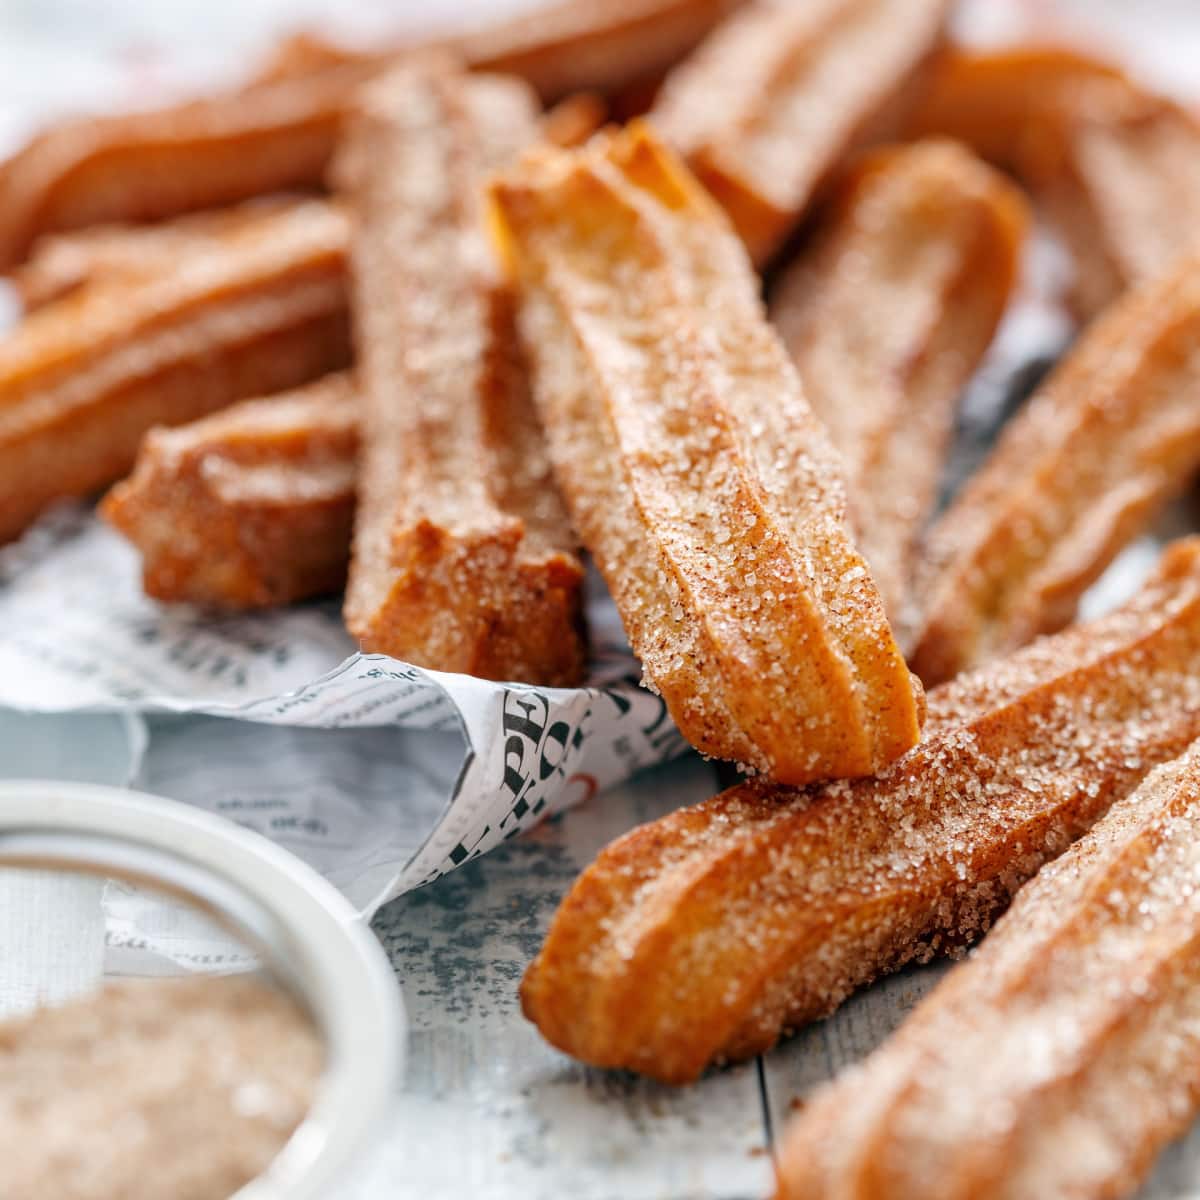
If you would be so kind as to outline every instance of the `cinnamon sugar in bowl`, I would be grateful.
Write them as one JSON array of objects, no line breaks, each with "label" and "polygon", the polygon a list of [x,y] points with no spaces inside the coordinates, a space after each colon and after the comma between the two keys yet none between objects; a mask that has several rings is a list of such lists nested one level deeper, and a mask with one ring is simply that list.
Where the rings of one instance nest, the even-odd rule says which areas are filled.
[{"label": "cinnamon sugar in bowl", "polygon": [[[82,872],[166,893],[218,921],[264,968],[232,975],[108,979],[91,988],[0,1021],[0,1194],[8,1200],[158,1200],[297,1200],[332,1195],[364,1156],[391,1104],[402,1070],[404,1009],[399,989],[383,951],[339,892],[300,861],[258,835],[184,804],[112,788],[38,781],[0,784],[0,871]],[[32,960],[52,959],[54,946],[37,946],[39,921],[29,931]]]}]

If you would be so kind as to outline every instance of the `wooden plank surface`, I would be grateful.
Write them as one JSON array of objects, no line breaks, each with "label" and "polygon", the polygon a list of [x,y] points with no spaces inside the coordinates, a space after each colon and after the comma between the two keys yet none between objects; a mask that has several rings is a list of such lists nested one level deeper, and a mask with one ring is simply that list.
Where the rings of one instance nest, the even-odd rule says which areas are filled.
[{"label": "wooden plank surface", "polygon": [[366,1198],[487,1196],[492,1200],[692,1200],[737,1200],[765,1195],[771,1186],[759,1073],[754,1063],[712,1075],[691,1089],[669,1089],[629,1075],[588,1070],[547,1046],[519,1011],[516,988],[561,896],[602,845],[633,825],[716,791],[713,770],[694,757],[652,771],[384,908],[373,923],[402,981],[410,1015],[410,1062],[407,1083],[390,1137],[356,1194]]}]

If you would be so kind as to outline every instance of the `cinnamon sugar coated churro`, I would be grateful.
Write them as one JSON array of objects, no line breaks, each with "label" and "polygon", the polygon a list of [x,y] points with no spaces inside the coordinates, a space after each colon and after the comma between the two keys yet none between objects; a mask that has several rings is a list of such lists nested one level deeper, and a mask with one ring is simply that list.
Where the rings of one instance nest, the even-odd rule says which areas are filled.
[{"label": "cinnamon sugar coated churro", "polygon": [[1124,80],[1124,74],[1116,66],[1063,46],[1020,46],[983,50],[947,47],[936,57],[904,132],[911,138],[946,137],[963,143],[989,162],[1021,175],[1028,144],[1053,103],[1063,100],[1069,104],[1074,94],[1101,80]]},{"label": "cinnamon sugar coated churro", "polygon": [[1104,81],[1056,104],[1025,152],[1025,176],[1052,226],[1061,234],[1072,253],[1076,273],[1070,297],[1075,309],[1085,319],[1093,316],[1127,290],[1167,270],[1184,250],[1200,245],[1200,119],[1180,105],[1120,81]]},{"label": "cinnamon sugar coated churro", "polygon": [[303,76],[247,86],[162,109],[121,115],[72,118],[48,128],[0,166],[0,270],[22,260],[39,235],[99,224],[156,220],[195,210],[222,206],[269,192],[319,185],[335,142],[347,96],[370,73],[363,65],[347,64]]},{"label": "cinnamon sugar coated churro", "polygon": [[15,536],[55,499],[82,496],[114,481],[132,466],[142,434],[155,424],[182,424],[244,397],[288,388],[347,364],[350,354],[345,271],[347,228],[343,214],[316,200],[231,232],[217,243],[173,258],[169,270],[150,277],[88,287],[29,316],[0,346],[0,542]]},{"label": "cinnamon sugar coated churro", "polygon": [[1200,119],[1166,97],[1152,94],[1113,65],[1061,48],[1032,47],[986,52],[950,51],[939,60],[909,130],[918,135],[940,133],[965,140],[990,160],[1014,172],[1030,188],[1049,221],[1070,248],[1076,265],[1071,299],[1079,315],[1089,319],[1128,288],[1163,272],[1189,243],[1200,242],[1200,235],[1187,233],[1200,222]]},{"label": "cinnamon sugar coated churro", "polygon": [[818,229],[815,244],[785,271],[772,296],[770,315],[799,370],[806,395],[845,460],[853,526],[893,624],[904,623],[917,534],[933,510],[959,396],[987,348],[1015,283],[1027,217],[1021,193],[955,143],[931,142],[870,153],[853,168]]},{"label": "cinnamon sugar coated churro", "polygon": [[334,375],[293,392],[245,402],[177,429],[153,429],[144,440],[132,475],[114,488],[103,503],[103,515],[136,546],[142,555],[145,592],[159,600],[235,610],[283,604],[337,590],[345,581],[354,509],[358,436],[358,400],[349,375]]},{"label": "cinnamon sugar coated churro", "polygon": [[1188,482],[1200,461],[1200,258],[1184,258],[1165,276],[1130,293],[1091,326],[1003,433],[989,458],[927,534],[914,588],[920,619],[914,635],[911,662],[928,686],[1064,625],[1072,618],[1079,598],[1123,546],[1144,528],[1163,502]]},{"label": "cinnamon sugar coated churro", "polygon": [[784,1136],[778,1164],[779,1200],[965,1200],[1065,1196],[1086,1200],[1132,1195],[1165,1144],[1185,1132],[1200,1107],[1196,1073],[1200,1034],[1200,743],[1155,771],[1134,794],[1119,802],[1091,832],[1031,881],[970,961],[956,968],[874,1055],[819,1092]]},{"label": "cinnamon sugar coated churro", "polygon": [[686,157],[702,183],[726,209],[756,263],[764,264],[803,216],[814,194],[851,147],[888,136],[903,124],[910,93],[925,72],[949,6],[947,0],[754,0],[717,28],[691,57],[669,74],[648,119]]},{"label": "cinnamon sugar coated churro", "polygon": [[883,973],[960,948],[984,932],[1021,883],[1083,832],[1156,765],[1178,754],[1200,734],[1200,538],[1170,548],[1156,576],[1123,610],[1049,639],[930,693],[925,740],[875,779],[840,781],[800,792],[753,782],[634,830],[607,847],[567,894],[521,987],[524,1011],[552,1044],[594,1065],[629,1068],[668,1082],[688,1082],[715,1060],[749,1057],[770,1047],[783,1032],[834,1010],[851,992]]},{"label": "cinnamon sugar coated churro", "polygon": [[356,216],[354,309],[363,393],[363,443],[358,516],[345,607],[346,625],[364,647],[425,666],[503,679],[563,685],[581,680],[586,657],[581,632],[582,569],[562,502],[555,487],[516,345],[510,295],[491,256],[483,224],[481,189],[486,173],[537,138],[533,94],[517,80],[459,74],[440,61],[425,60],[383,77],[366,93],[337,168]]},{"label": "cinnamon sugar coated churro", "polygon": [[239,229],[247,229],[289,206],[298,206],[312,201],[260,200],[237,206],[193,214],[151,225],[103,225],[73,232],[46,236],[38,240],[30,257],[9,275],[26,311],[38,308],[91,282],[119,278],[131,280],[170,271],[177,257],[208,247],[217,248],[222,238]]},{"label": "cinnamon sugar coated churro", "polygon": [[920,695],[892,639],[876,589],[847,532],[838,460],[806,402],[786,353],[765,321],[754,274],[721,212],[644,126],[580,152],[544,151],[501,178],[493,189],[497,227],[520,282],[522,331],[534,369],[535,392],[558,475],[580,534],[605,577],[648,681],[660,691],[679,729],[699,749],[790,781],[873,772],[913,744],[918,735]]}]

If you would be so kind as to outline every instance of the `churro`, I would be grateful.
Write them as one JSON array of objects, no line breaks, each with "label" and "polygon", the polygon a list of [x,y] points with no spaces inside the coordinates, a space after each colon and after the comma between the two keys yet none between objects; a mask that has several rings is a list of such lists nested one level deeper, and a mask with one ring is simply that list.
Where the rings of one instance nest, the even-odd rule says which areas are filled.
[{"label": "churro", "polygon": [[757,265],[766,262],[804,215],[815,193],[851,147],[889,136],[903,124],[914,88],[923,76],[940,36],[948,0],[753,0],[715,30],[693,55],[668,75],[648,118],[686,158],[701,181],[726,209]]},{"label": "churro", "polygon": [[987,161],[1018,175],[1023,173],[1025,149],[1053,103],[1072,103],[1075,94],[1098,81],[1126,79],[1120,68],[1065,46],[1021,46],[982,50],[947,47],[935,59],[904,131],[910,138],[947,137],[963,143]]},{"label": "churro", "polygon": [[1043,385],[1002,432],[993,452],[926,536],[913,590],[920,617],[912,637],[912,665],[928,686],[1068,623],[1080,597],[1122,547],[1142,530],[1167,498],[1185,486],[1200,462],[1200,258],[1184,258],[1168,274],[1130,293],[1089,327]]},{"label": "churro", "polygon": [[1131,287],[1143,283],[1169,268],[1186,249],[1200,246],[1200,119],[1178,104],[1118,81],[1101,82],[1056,105],[1024,152],[1024,172],[1039,205],[1071,251],[1076,272],[1069,297],[1078,315],[1089,319]]},{"label": "churro", "polygon": [[677,160],[642,126],[578,152],[543,151],[502,177],[493,190],[497,228],[522,290],[521,327],[534,372],[534,388],[556,471],[582,539],[607,582],[650,685],[660,692],[683,735],[705,753],[732,759],[787,782],[872,773],[915,743],[919,731],[920,695],[893,641],[877,591],[848,531],[839,460],[804,398],[793,366],[765,319],[753,272],[724,215]]},{"label": "churro", "polygon": [[939,132],[965,140],[986,157],[1018,175],[1032,191],[1041,209],[1072,252],[1076,273],[1069,298],[1080,317],[1091,318],[1128,288],[1162,273],[1187,246],[1200,240],[1192,231],[1200,220],[1200,119],[1164,96],[1153,94],[1110,64],[1062,49],[1032,48],[992,52],[950,52],[940,61],[911,126],[918,135]]},{"label": "churro", "polygon": [[1133,601],[1111,615],[1052,637],[931,692],[925,739],[878,777],[793,790],[752,782],[636,829],[605,849],[564,900],[522,985],[523,1010],[552,1044],[591,1064],[632,1069],[672,1083],[693,1080],[710,1063],[762,1053],[788,1030],[833,1011],[853,990],[910,962],[959,951],[982,933],[1020,885],[1138,785],[1151,768],[1181,753],[1200,733],[1200,538],[1169,548],[1156,575]]},{"label": "churro", "polygon": [[223,206],[266,193],[319,186],[338,134],[343,110],[354,87],[377,68],[346,63],[300,77],[255,84],[161,109],[119,115],[72,118],[46,129],[0,166],[0,270],[21,261],[40,235],[94,225],[158,220],[192,211]]},{"label": "churro", "polygon": [[487,172],[535,140],[537,129],[532,91],[513,78],[461,75],[439,60],[422,60],[383,77],[366,90],[337,169],[357,219],[353,246],[355,327],[363,398],[362,461],[354,547],[345,603],[346,626],[365,648],[431,668],[558,686],[580,682],[586,663],[581,627],[582,569],[563,504],[554,483],[516,344],[511,295],[492,257],[484,226],[481,187]]},{"label": "churro", "polygon": [[333,375],[290,393],[246,401],[178,429],[153,429],[143,441],[134,471],[108,494],[101,509],[106,517],[142,554],[144,592],[157,599],[232,611],[279,605],[339,590],[345,581],[355,500],[359,402],[349,375]]},{"label": "churro", "polygon": [[83,496],[116,480],[132,467],[142,435],[155,424],[183,424],[245,397],[289,388],[346,365],[349,359],[345,253],[348,233],[343,213],[315,200],[232,232],[218,243],[171,259],[171,269],[150,277],[93,285],[31,314],[0,346],[0,542],[16,536],[54,500]]},{"label": "churro", "polygon": [[11,273],[10,278],[26,311],[38,308],[94,281],[119,279],[131,281],[170,270],[179,257],[201,249],[218,247],[221,240],[240,228],[248,228],[288,206],[309,202],[264,199],[228,208],[202,212],[151,225],[106,225],[39,238],[30,257]]},{"label": "churro", "polygon": [[1028,884],[971,960],[954,969],[880,1050],[815,1096],[783,1138],[778,1164],[779,1200],[997,1200],[1015,1197],[1060,1197],[1095,1200],[1133,1194],[1165,1144],[1185,1132],[1200,1107],[1196,1069],[1200,1041],[1200,743],[1157,769],[1084,837]]},{"label": "churro", "polygon": [[933,142],[871,152],[852,169],[822,220],[814,245],[786,270],[771,297],[770,316],[798,367],[806,395],[846,463],[852,523],[893,625],[904,622],[917,535],[933,510],[960,393],[988,347],[1015,282],[1027,217],[1020,192],[954,142]]}]

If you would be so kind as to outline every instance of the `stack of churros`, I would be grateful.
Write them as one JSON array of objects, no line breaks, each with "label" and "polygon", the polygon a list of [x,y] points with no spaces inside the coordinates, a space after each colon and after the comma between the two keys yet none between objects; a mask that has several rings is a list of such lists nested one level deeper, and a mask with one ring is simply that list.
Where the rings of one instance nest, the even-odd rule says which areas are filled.
[{"label": "stack of churros", "polygon": [[[0,167],[0,255],[26,311],[0,347],[0,541],[18,537],[50,507],[110,488],[101,513],[141,553],[144,591],[159,602],[227,612],[287,605],[344,591],[344,625],[362,648],[430,669],[548,687],[586,684],[585,563],[598,567],[651,687],[691,745],[751,776],[710,800],[631,831],[603,851],[567,894],[520,989],[525,1012],[551,1043],[583,1061],[684,1084],[716,1064],[761,1053],[884,973],[983,944],[867,1063],[825,1088],[780,1141],[781,1198],[1123,1197],[1197,1110],[1196,836],[1200,821],[1200,539],[1179,540],[1133,600],[1088,624],[1073,623],[1084,592],[1200,469],[1200,131],[1195,115],[1109,64],[1057,45],[973,52],[947,42],[951,0],[565,0],[540,13],[427,44],[356,51],[309,35],[289,40],[247,85],[155,111],[75,120],[47,129]],[[1022,282],[1030,216],[1057,232],[1076,269],[1068,302],[1087,327],[945,510],[935,514],[959,404]]]}]

